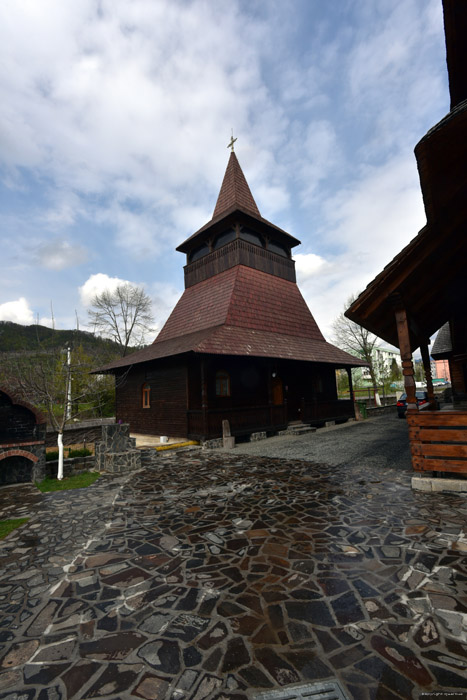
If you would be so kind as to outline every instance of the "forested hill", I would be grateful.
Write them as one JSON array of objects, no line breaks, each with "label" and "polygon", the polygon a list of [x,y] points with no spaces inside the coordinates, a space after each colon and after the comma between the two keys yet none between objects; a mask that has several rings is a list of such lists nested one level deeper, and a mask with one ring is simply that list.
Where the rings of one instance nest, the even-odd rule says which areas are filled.
[{"label": "forested hill", "polygon": [[45,349],[58,347],[63,348],[68,346],[73,347],[82,346],[88,349],[113,351],[118,354],[118,346],[112,341],[96,336],[86,331],[70,330],[56,330],[36,324],[27,326],[7,321],[0,321],[0,352],[36,351],[40,348]]}]

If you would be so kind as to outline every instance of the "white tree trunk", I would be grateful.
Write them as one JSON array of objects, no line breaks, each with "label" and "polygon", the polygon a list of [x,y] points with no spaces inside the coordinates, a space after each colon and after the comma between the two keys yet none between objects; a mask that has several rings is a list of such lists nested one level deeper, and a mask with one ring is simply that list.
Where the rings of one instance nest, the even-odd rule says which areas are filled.
[{"label": "white tree trunk", "polygon": [[57,438],[58,449],[59,453],[58,462],[58,468],[57,479],[62,481],[63,477],[63,460],[64,456],[63,441],[63,436],[61,432],[59,432]]},{"label": "white tree trunk", "polygon": [[381,402],[380,397],[378,391],[375,390],[374,394],[375,400],[376,407],[377,406],[381,406]]}]

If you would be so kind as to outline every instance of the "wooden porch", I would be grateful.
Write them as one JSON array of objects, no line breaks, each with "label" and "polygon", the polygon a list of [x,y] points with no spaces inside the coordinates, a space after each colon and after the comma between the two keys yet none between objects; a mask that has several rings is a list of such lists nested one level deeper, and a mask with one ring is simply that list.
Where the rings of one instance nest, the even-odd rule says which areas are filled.
[{"label": "wooden porch", "polygon": [[[268,405],[231,408],[211,408],[187,411],[187,436],[191,439],[195,439],[218,436],[222,436],[222,421],[228,418],[232,435],[237,436],[260,431],[274,432],[286,428],[290,420],[287,401],[279,405]],[[330,420],[347,420],[355,416],[353,400],[308,401],[302,400],[300,412],[301,419],[304,423],[317,424]]]}]

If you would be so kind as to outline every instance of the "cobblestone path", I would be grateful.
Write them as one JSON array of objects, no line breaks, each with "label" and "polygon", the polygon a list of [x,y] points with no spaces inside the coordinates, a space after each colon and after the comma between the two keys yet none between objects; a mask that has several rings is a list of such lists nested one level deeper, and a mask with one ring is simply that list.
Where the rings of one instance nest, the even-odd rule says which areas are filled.
[{"label": "cobblestone path", "polygon": [[[196,451],[181,453],[145,453],[145,469],[131,476],[117,479],[105,476],[88,489],[36,497],[33,487],[25,487],[25,501],[19,509],[32,515],[29,522],[0,543],[1,570],[0,579],[0,699],[50,700],[91,698],[201,700],[222,699],[245,700],[266,689],[336,677],[352,700],[434,698],[440,691],[454,698],[465,698],[467,657],[467,500],[464,496],[415,493],[410,490],[410,473],[401,470],[320,465],[302,461]],[[14,514],[5,489],[0,498],[0,517],[2,502]]]}]

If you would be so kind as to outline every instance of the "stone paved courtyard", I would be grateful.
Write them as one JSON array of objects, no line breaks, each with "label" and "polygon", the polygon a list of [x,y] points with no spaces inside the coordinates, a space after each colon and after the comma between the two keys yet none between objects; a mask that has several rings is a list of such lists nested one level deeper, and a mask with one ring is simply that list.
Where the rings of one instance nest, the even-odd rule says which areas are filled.
[{"label": "stone paved courtyard", "polygon": [[[466,698],[467,628],[467,496],[412,493],[409,471],[371,460],[362,467],[352,453],[352,463],[317,462],[194,449],[186,452],[144,453],[145,469],[126,477],[103,476],[89,489],[42,495],[31,486],[3,488],[0,494],[0,518],[31,515],[29,522],[0,543],[0,698],[12,700],[82,698],[203,700],[252,698],[268,689],[331,678],[339,680],[349,699]],[[340,431],[340,440],[351,440],[359,425]],[[317,440],[317,433],[299,439]]]}]

